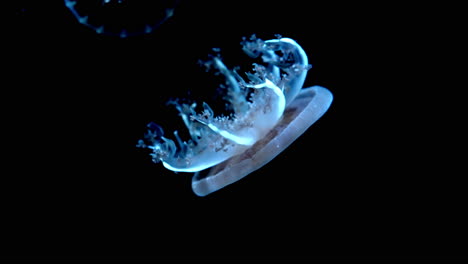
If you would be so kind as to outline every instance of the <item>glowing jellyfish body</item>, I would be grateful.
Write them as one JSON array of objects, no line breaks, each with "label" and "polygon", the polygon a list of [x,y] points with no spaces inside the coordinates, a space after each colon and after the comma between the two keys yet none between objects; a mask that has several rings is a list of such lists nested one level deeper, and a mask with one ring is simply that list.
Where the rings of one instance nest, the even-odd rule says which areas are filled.
[{"label": "glowing jellyfish body", "polygon": [[156,124],[150,123],[144,140],[138,141],[138,146],[152,149],[153,162],[161,162],[168,170],[196,173],[192,179],[192,188],[197,195],[203,196],[220,189],[242,178],[266,164],[287,147],[324,114],[331,104],[333,96],[327,89],[318,86],[302,89],[309,68],[308,59],[304,51],[294,40],[287,38],[274,39],[265,41],[253,37],[242,42],[243,50],[251,57],[261,57],[265,65],[254,64],[254,73],[245,73],[249,81],[245,81],[236,71],[229,70],[217,56],[205,64],[218,70],[226,79],[227,99],[233,112],[233,116],[215,116],[211,108],[205,102],[201,114],[195,111],[196,104],[175,104],[192,138],[184,143],[175,131],[174,133],[177,144],[163,135],[163,130]]},{"label": "glowing jellyfish body", "polygon": [[178,4],[179,0],[158,0],[160,1],[146,0],[131,1],[129,0],[64,0],[65,6],[68,8],[79,23],[97,32],[95,33],[123,38],[151,33],[159,27],[166,21],[173,16],[175,8]]}]

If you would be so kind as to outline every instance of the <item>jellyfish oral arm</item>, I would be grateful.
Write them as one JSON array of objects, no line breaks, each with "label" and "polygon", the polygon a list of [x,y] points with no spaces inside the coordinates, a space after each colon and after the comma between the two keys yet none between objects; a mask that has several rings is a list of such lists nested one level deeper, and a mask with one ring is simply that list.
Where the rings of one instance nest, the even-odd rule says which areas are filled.
[{"label": "jellyfish oral arm", "polygon": [[269,120],[275,123],[280,119],[283,114],[286,104],[286,100],[284,95],[280,88],[276,86],[273,82],[268,79],[265,79],[265,82],[261,84],[253,85],[247,85],[247,87],[258,89],[265,88],[269,89],[273,92],[275,99],[274,97],[274,102],[270,103],[272,105],[271,114],[271,115],[267,117]]},{"label": "jellyfish oral arm", "polygon": [[[287,81],[285,83],[285,90],[284,92],[287,105],[295,98],[302,88],[306,78],[307,71],[310,66],[308,63],[308,58],[305,52],[297,42],[289,38],[282,38],[265,41],[265,45],[269,51],[268,56],[264,55],[264,60],[270,61],[274,65],[285,70],[289,76]],[[289,56],[280,57],[272,55],[273,51],[281,51]]]},{"label": "jellyfish oral arm", "polygon": [[239,136],[225,130],[223,130],[214,125],[210,123],[207,123],[197,118],[196,120],[201,123],[205,125],[213,131],[218,134],[227,139],[232,141],[237,144],[249,146],[256,142],[255,141],[254,138],[250,137],[245,137]]},{"label": "jellyfish oral arm", "polygon": [[[227,139],[232,141],[237,144],[242,145],[250,146],[252,145],[261,138],[276,124],[283,114],[285,107],[285,98],[282,92],[274,83],[267,79],[266,78],[264,83],[253,85],[246,85],[247,87],[255,89],[269,89],[272,93],[274,98],[270,99],[269,107],[270,109],[269,113],[264,115],[260,114],[255,116],[252,121],[258,124],[255,129],[251,128],[246,129],[242,129],[239,133],[226,131],[219,128],[213,124],[207,123],[200,119],[195,117],[197,121],[207,126],[212,130]],[[263,121],[267,120],[267,122]]]}]

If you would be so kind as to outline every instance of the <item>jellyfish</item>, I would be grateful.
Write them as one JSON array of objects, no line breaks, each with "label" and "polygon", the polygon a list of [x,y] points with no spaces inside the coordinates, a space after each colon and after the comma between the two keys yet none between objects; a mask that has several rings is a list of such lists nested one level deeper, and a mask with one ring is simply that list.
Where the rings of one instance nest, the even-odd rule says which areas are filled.
[{"label": "jellyfish", "polygon": [[100,34],[124,38],[151,33],[174,15],[174,11],[180,0],[163,0],[159,1],[145,0],[134,1],[124,0],[64,0],[65,5],[71,12],[78,22]]},{"label": "jellyfish", "polygon": [[204,63],[207,67],[212,68],[225,77],[225,98],[232,113],[231,115],[216,115],[207,103],[202,103],[201,112],[196,111],[197,103],[190,104],[173,102],[190,134],[189,141],[183,141],[175,130],[174,134],[175,141],[164,136],[164,130],[154,122],[149,123],[144,139],[139,140],[137,146],[150,149],[152,160],[157,163],[161,162],[164,167],[175,172],[187,172],[194,173],[192,180],[192,189],[197,196],[205,196],[239,180],[268,163],[301,135],[327,111],[333,99],[332,93],[324,87],[318,86],[303,88],[307,72],[310,68],[307,55],[298,43],[293,39],[280,37],[265,41],[254,36],[243,39],[241,43],[243,51],[252,58],[257,58],[264,63],[253,63],[253,70],[242,75],[235,69],[231,70],[226,67],[219,56],[212,56],[210,60]]}]

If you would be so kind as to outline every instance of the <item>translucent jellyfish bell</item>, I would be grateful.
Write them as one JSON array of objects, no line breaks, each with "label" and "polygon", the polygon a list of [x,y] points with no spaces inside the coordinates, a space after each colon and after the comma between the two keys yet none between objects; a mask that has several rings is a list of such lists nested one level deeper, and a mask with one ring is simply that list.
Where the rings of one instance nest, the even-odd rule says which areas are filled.
[{"label": "translucent jellyfish bell", "polygon": [[298,95],[285,110],[282,118],[269,132],[266,136],[257,142],[250,148],[242,153],[231,158],[209,169],[196,173],[192,179],[192,187],[194,192],[200,196],[204,196],[239,180],[268,163],[286,148],[302,134],[327,111],[331,103],[333,97],[329,90],[319,86],[313,86],[302,90]]},{"label": "translucent jellyfish bell", "polygon": [[169,170],[195,173],[192,179],[192,188],[195,194],[204,196],[237,181],[266,164],[286,148],[303,133],[327,111],[333,99],[332,94],[325,88],[317,86],[302,89],[309,68],[308,59],[303,49],[291,38],[282,38],[264,41],[253,36],[248,40],[242,42],[244,52],[251,57],[261,57],[265,65],[254,64],[253,72],[246,74],[248,82],[236,72],[228,69],[219,58],[215,57],[204,65],[214,68],[226,77],[226,99],[235,114],[231,116],[216,116],[211,108],[204,103],[202,113],[196,113],[195,108],[196,104],[175,104],[191,136],[189,141],[181,141],[176,130],[174,134],[177,144],[172,140],[165,137],[162,128],[154,123],[148,124],[148,131],[143,140],[139,141],[137,146],[152,149],[153,162],[160,162]]}]

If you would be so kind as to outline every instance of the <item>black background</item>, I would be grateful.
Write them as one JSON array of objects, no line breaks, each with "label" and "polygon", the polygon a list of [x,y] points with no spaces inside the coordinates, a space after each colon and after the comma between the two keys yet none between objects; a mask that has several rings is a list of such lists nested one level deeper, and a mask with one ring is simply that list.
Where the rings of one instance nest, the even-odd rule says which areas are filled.
[{"label": "black background", "polygon": [[[2,198],[2,257],[24,259],[52,258],[121,259],[333,259],[461,259],[466,255],[466,195],[462,183],[464,173],[455,169],[463,160],[463,155],[453,155],[449,147],[458,146],[443,132],[460,119],[448,119],[446,112],[461,106],[455,103],[448,105],[456,90],[441,83],[435,61],[443,53],[432,44],[441,37],[437,7],[396,4],[326,3],[295,1],[181,1],[175,11],[175,15],[152,34],[123,39],[98,35],[78,23],[61,1],[17,1],[5,32],[4,62],[7,68],[2,100],[5,164],[1,178]],[[305,50],[313,67],[309,72],[305,86],[318,85],[326,87],[334,94],[334,100],[328,112],[302,136],[272,162],[238,182],[205,197],[198,197],[191,192],[191,174],[176,174],[151,161],[149,154],[134,147],[150,120],[161,124],[168,132],[181,126],[177,113],[165,104],[169,99],[180,97],[200,102],[217,100],[215,78],[197,65],[198,59],[205,59],[213,47],[219,48],[228,67],[249,62],[239,49],[241,38],[252,34],[267,40],[277,34],[295,39]]]}]

